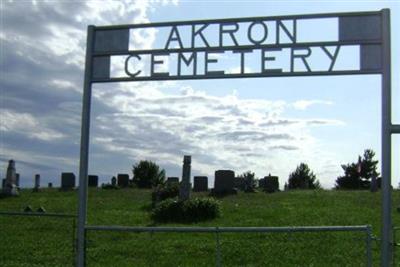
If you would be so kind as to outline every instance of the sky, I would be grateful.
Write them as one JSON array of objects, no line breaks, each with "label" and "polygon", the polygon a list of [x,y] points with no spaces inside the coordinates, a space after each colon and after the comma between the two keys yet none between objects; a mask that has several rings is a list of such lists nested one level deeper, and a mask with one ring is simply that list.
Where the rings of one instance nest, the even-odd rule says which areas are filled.
[{"label": "sky", "polygon": [[[279,176],[281,188],[290,174],[302,161],[309,165],[324,188],[332,188],[337,177],[344,173],[340,165],[356,161],[366,148],[376,151],[377,160],[381,158],[380,139],[381,110],[380,93],[381,75],[350,75],[345,76],[292,77],[109,83],[93,85],[90,139],[89,174],[99,175],[100,183],[105,183],[118,173],[132,174],[132,166],[142,160],[152,160],[166,170],[167,176],[181,176],[183,155],[192,155],[192,176],[209,176],[209,186],[213,184],[214,170],[231,169],[237,174],[250,170],[259,178],[270,174]],[[392,123],[400,123],[399,84],[400,33],[397,29],[400,24],[400,4],[396,1],[192,1],[177,0],[165,1],[0,1],[0,175],[5,177],[8,159],[15,159],[22,186],[33,186],[35,174],[40,174],[43,187],[49,182],[59,186],[61,172],[73,172],[78,176],[82,98],[87,25],[97,26],[171,21],[360,11],[378,11],[384,8],[391,8],[392,84]],[[134,46],[141,48],[154,48],[164,44],[161,40],[166,33],[161,30],[132,32]],[[392,183],[396,188],[400,181],[400,137],[393,136]],[[335,29],[334,23],[317,24],[304,28],[304,39],[330,35]],[[351,49],[340,58],[342,66],[354,66],[353,53]],[[235,73],[234,64],[227,62],[232,58],[225,54],[217,58]],[[117,73],[122,63],[116,58],[112,64],[112,73]],[[314,62],[323,64],[320,54]]]}]

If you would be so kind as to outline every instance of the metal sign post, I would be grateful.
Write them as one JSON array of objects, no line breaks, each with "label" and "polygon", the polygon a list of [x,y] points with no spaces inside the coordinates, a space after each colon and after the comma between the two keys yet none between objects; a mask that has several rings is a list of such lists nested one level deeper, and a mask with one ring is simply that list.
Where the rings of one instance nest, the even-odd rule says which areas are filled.
[{"label": "metal sign post", "polygon": [[[313,76],[369,74],[382,74],[382,219],[381,266],[388,267],[391,261],[392,246],[391,233],[391,134],[400,132],[400,125],[391,125],[390,24],[390,12],[388,8],[378,12],[368,12],[259,17],[170,22],[130,25],[100,26],[102,27],[89,26],[88,30],[83,100],[80,159],[78,225],[77,238],[77,266],[85,266],[85,240],[87,201],[89,141],[91,95],[92,83],[133,81],[183,80],[204,79]],[[314,23],[317,28],[321,19],[332,19],[337,21],[338,28],[334,39],[323,39],[319,41],[306,41],[300,37],[303,22]],[[148,49],[136,49],[130,40],[134,30],[153,29],[165,30],[164,41],[154,43],[162,46]],[[359,63],[352,67],[341,68],[337,63],[343,55],[340,51],[355,47],[357,52],[349,54]],[[238,72],[232,73],[224,64],[219,65],[218,55],[230,52],[230,57],[236,57]],[[111,72],[111,57],[123,57],[124,65],[118,75]],[[325,59],[325,63],[317,67],[312,64],[315,51]],[[279,66],[279,52],[285,52],[286,62],[283,66]],[[253,59],[252,64],[258,65],[256,70],[248,71],[247,65],[250,61],[248,57]],[[167,62],[174,64],[171,69],[165,68]],[[148,70],[139,68],[148,65]]]},{"label": "metal sign post", "polygon": [[390,266],[392,260],[393,246],[392,238],[391,201],[391,135],[392,131],[391,114],[391,64],[390,41],[390,12],[387,8],[382,11],[382,90],[382,160],[381,164],[382,168],[382,218],[381,241],[382,239],[381,248],[381,266]]}]

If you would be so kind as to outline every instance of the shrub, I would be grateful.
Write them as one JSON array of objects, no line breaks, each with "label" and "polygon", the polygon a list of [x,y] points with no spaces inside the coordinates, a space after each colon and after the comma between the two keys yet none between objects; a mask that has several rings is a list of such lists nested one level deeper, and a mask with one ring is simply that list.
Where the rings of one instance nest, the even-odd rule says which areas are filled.
[{"label": "shrub", "polygon": [[172,199],[168,199],[161,202],[153,209],[152,216],[153,220],[163,222],[195,222],[213,219],[220,216],[220,203],[216,200],[212,198],[195,198],[184,201],[176,201]]},{"label": "shrub", "polygon": [[143,161],[143,160],[137,164],[133,166],[133,182],[140,188],[150,188],[156,186],[165,182],[165,170],[160,168],[157,164],[151,161],[146,161],[148,160]]},{"label": "shrub", "polygon": [[157,201],[162,201],[169,198],[174,198],[178,196],[179,194],[179,184],[171,184],[164,186],[160,185],[156,187],[154,191],[152,193],[152,199],[153,203]]}]

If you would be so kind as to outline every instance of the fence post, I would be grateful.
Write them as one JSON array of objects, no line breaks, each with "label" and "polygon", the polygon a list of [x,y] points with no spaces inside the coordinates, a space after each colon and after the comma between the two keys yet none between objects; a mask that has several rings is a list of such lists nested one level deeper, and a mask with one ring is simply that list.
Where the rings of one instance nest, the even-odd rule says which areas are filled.
[{"label": "fence post", "polygon": [[219,231],[219,227],[217,227],[215,228],[216,238],[216,266],[219,267],[221,266],[221,261],[220,248]]},{"label": "fence post", "polygon": [[370,225],[367,225],[366,228],[366,254],[367,262],[366,266],[368,267],[372,267],[372,234],[372,230]]}]

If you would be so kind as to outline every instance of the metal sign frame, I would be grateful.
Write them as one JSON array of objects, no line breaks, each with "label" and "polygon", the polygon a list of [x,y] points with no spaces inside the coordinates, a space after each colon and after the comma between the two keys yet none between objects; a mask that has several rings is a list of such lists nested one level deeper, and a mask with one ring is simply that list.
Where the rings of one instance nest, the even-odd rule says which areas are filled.
[{"label": "metal sign frame", "polygon": [[[389,267],[392,258],[391,185],[391,134],[400,134],[400,125],[392,125],[391,120],[391,66],[390,43],[390,9],[383,9],[377,12],[361,12],[261,17],[170,22],[130,25],[102,26],[103,27],[88,26],[85,69],[82,116],[79,180],[79,197],[77,239],[77,266],[85,266],[85,231],[90,227],[86,225],[88,174],[90,115],[92,87],[93,83],[136,81],[180,80],[266,77],[316,76],[335,75],[380,74],[382,78],[382,121],[381,125],[382,147],[382,215],[381,244],[381,266]],[[332,66],[328,71],[311,71],[307,66],[307,71],[263,71],[259,73],[244,73],[243,60],[241,63],[242,73],[228,74],[220,71],[207,72],[207,59],[205,74],[197,74],[195,68],[192,75],[166,75],[162,73],[152,73],[149,77],[138,76],[134,74],[128,77],[116,78],[110,78],[110,56],[125,55],[136,58],[141,54],[148,54],[153,57],[161,54],[179,52],[195,52],[236,51],[240,53],[253,49],[277,50],[282,48],[301,49],[316,46],[335,46],[360,45],[360,70],[333,70]],[[238,23],[262,23],[262,21],[274,21],[278,24],[285,20],[292,20],[294,28],[298,19],[319,19],[321,18],[339,18],[339,41],[333,42],[306,42],[298,43],[295,36],[294,41],[290,43],[262,44],[256,41],[251,45],[226,45],[195,47],[193,40],[193,35],[199,35],[199,31],[195,27],[213,24],[218,24],[222,30],[223,25],[238,26]],[[129,30],[139,28],[150,28],[173,27],[165,49],[156,49],[129,51]],[[169,41],[180,41],[174,29],[179,26],[192,26],[192,47],[169,48]],[[224,30],[221,34],[232,33],[232,29]],[[125,72],[129,74],[126,65]]]}]

